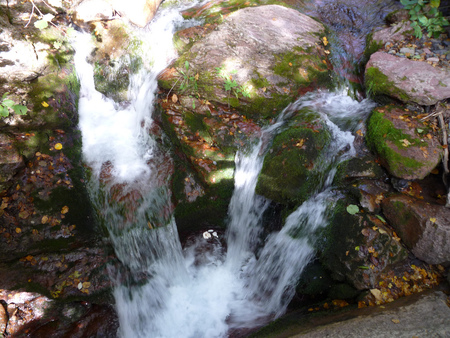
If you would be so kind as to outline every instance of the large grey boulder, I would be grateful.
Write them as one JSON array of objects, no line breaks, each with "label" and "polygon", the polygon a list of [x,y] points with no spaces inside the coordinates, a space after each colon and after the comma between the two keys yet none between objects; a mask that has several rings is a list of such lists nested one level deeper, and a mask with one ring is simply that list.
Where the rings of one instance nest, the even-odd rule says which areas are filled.
[{"label": "large grey boulder", "polygon": [[375,95],[386,95],[395,98],[404,102],[413,102],[418,104],[427,106],[436,104],[439,101],[450,98],[450,70],[447,68],[442,68],[434,67],[426,62],[416,61],[391,55],[384,52],[377,52],[372,54],[366,66],[365,75],[365,84],[368,91]]},{"label": "large grey boulder", "polygon": [[159,85],[179,95],[190,95],[203,98],[211,102],[235,107],[248,114],[265,115],[273,116],[274,110],[279,111],[300,94],[321,86],[330,85],[327,58],[322,46],[320,37],[324,34],[324,26],[311,18],[294,10],[276,5],[244,8],[229,15],[216,28],[201,39],[193,43],[192,47],[184,52],[180,57],[160,78]]},{"label": "large grey boulder", "polygon": [[385,199],[382,204],[383,212],[390,225],[395,229],[401,239],[416,257],[430,264],[446,264],[450,263],[450,209],[440,205],[433,205],[406,195],[398,194]]}]

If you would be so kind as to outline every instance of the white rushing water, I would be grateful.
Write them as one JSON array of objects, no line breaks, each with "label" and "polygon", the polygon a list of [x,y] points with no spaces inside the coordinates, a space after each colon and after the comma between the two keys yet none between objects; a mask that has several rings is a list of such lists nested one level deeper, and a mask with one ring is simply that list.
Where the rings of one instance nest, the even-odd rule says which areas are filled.
[{"label": "white rushing water", "polygon": [[[76,50],[75,62],[81,85],[79,109],[84,159],[92,170],[90,186],[93,200],[102,220],[109,232],[117,255],[127,272],[111,271],[112,277],[118,280],[114,294],[120,322],[120,335],[124,337],[224,337],[234,328],[252,328],[279,316],[284,312],[293,294],[296,283],[303,269],[312,257],[315,231],[326,224],[327,215],[332,203],[330,188],[337,163],[354,155],[352,131],[372,108],[371,102],[358,102],[341,93],[318,92],[311,94],[287,108],[278,121],[262,131],[261,141],[248,149],[243,149],[236,154],[235,189],[229,208],[229,225],[226,236],[227,251],[214,233],[194,240],[183,250],[179,241],[174,220],[161,210],[170,209],[170,193],[165,185],[168,177],[162,177],[158,169],[164,161],[156,142],[148,135],[152,122],[153,101],[157,87],[156,76],[175,55],[171,44],[174,26],[182,24],[183,20],[178,10],[167,8],[160,11],[149,28],[141,32],[151,44],[144,58],[147,67],[133,76],[129,90],[130,105],[122,107],[95,90],[92,66],[86,61],[90,51],[90,35],[79,35],[74,45]],[[282,229],[263,238],[262,217],[269,204],[264,198],[255,194],[255,188],[268,144],[291,114],[302,107],[308,107],[320,113],[330,130],[333,138],[323,165],[324,179],[314,195],[290,215]],[[168,225],[157,229],[149,229],[154,222]]]}]

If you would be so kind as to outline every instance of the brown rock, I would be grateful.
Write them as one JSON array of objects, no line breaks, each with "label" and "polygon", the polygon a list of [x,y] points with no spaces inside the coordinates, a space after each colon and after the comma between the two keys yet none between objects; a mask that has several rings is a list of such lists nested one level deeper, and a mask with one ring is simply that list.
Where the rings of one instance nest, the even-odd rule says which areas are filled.
[{"label": "brown rock", "polygon": [[390,225],[395,229],[399,236],[416,257],[430,264],[446,264],[450,263],[450,209],[440,205],[433,205],[402,194],[398,194],[388,198],[383,201],[382,206],[384,214]]},{"label": "brown rock", "polygon": [[3,305],[3,304],[0,303],[0,335],[3,335],[5,332],[8,320],[8,316],[6,310]]},{"label": "brown rock", "polygon": [[14,146],[14,139],[6,134],[0,134],[0,192],[5,189],[6,189],[11,185],[10,181],[15,174],[24,166],[24,162],[22,157],[19,152]]},{"label": "brown rock", "polygon": [[377,52],[372,54],[369,61],[366,66],[366,86],[371,89],[375,95],[382,94],[396,98],[404,102],[413,102],[418,104],[427,106],[436,104],[439,101],[450,98],[450,69],[434,67],[427,63],[398,57],[382,52]]},{"label": "brown rock", "polygon": [[376,43],[386,44],[387,43],[392,43],[404,40],[406,35],[412,31],[409,21],[404,21],[387,28],[382,29],[373,33],[372,41]]}]

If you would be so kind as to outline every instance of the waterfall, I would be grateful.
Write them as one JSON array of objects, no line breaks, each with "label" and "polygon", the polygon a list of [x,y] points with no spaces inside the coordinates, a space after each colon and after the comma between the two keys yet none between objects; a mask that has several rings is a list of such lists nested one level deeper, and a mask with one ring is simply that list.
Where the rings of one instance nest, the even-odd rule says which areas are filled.
[{"label": "waterfall", "polygon": [[[152,122],[152,107],[157,87],[156,76],[174,56],[171,41],[175,26],[184,22],[178,10],[164,8],[158,13],[149,29],[141,31],[152,44],[149,55],[144,55],[146,67],[132,77],[128,95],[130,103],[124,108],[95,90],[92,67],[86,60],[90,52],[90,35],[79,35],[74,43],[76,51],[75,62],[81,85],[79,108],[84,160],[91,170],[89,186],[92,199],[102,223],[107,229],[116,254],[124,267],[123,271],[111,270],[111,277],[118,282],[114,292],[120,324],[120,335],[124,337],[225,337],[233,328],[251,328],[283,314],[292,297],[296,282],[313,254],[314,235],[317,229],[325,225],[332,202],[331,185],[337,163],[355,155],[352,134],[374,105],[370,101],[357,102],[342,93],[318,92],[309,94],[287,108],[274,124],[262,130],[259,143],[240,150],[236,153],[235,188],[229,207],[229,225],[226,235],[227,251],[216,236],[199,236],[182,249],[171,212],[170,192],[167,186],[167,170],[161,170],[169,162],[149,132]],[[275,135],[295,111],[307,106],[320,113],[332,135],[332,141],[321,167],[325,178],[313,196],[288,216],[282,229],[263,238],[262,217],[270,202],[254,192],[268,146]]]}]

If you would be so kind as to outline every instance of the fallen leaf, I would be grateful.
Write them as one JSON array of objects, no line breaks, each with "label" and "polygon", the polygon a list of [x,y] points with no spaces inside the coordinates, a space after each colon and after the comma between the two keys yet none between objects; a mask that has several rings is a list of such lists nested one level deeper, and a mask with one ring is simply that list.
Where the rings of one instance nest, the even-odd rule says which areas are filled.
[{"label": "fallen leaf", "polygon": [[61,150],[63,147],[61,143],[56,143],[58,144],[55,144],[54,148],[57,150]]},{"label": "fallen leaf", "polygon": [[172,97],[172,102],[175,103],[178,101],[178,98],[176,94],[173,94]]},{"label": "fallen leaf", "polygon": [[49,104],[46,102],[44,101],[40,104],[42,104],[42,106],[46,108],[47,107],[49,107]]},{"label": "fallen leaf", "polygon": [[371,294],[377,299],[375,300],[382,301],[383,299],[382,294],[380,290],[376,289],[370,289]]},{"label": "fallen leaf", "polygon": [[353,215],[359,212],[359,207],[356,205],[351,204],[349,205],[348,205],[346,209],[349,214]]},{"label": "fallen leaf", "polygon": [[41,220],[42,225],[43,224],[46,224],[48,221],[48,216],[43,216]]},{"label": "fallen leaf", "polygon": [[61,214],[65,214],[69,211],[69,207],[68,206],[64,206],[61,211]]},{"label": "fallen leaf", "polygon": [[322,39],[324,46],[327,46],[328,44],[327,36],[326,38],[325,35]]},{"label": "fallen leaf", "polygon": [[433,224],[434,223],[436,222],[436,218],[430,218],[430,220]]},{"label": "fallen leaf", "polygon": [[22,232],[21,228],[17,227],[15,230],[17,234],[18,232],[18,234]]},{"label": "fallen leaf", "polygon": [[400,322],[400,320],[398,319],[392,319],[392,322],[396,324],[399,324]]},{"label": "fallen leaf", "polygon": [[411,145],[411,144],[407,139],[404,139],[400,140],[400,141],[404,147],[407,147]]}]

